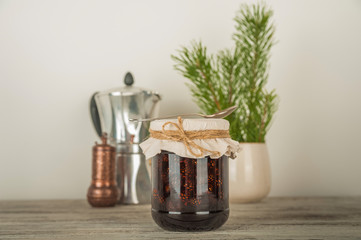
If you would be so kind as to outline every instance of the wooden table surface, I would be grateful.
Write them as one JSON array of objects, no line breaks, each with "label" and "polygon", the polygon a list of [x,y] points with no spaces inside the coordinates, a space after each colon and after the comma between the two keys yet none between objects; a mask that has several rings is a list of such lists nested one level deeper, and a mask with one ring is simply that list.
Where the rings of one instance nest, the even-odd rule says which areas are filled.
[{"label": "wooden table surface", "polygon": [[137,239],[252,239],[361,239],[361,197],[351,197],[349,198],[268,198],[260,203],[250,204],[232,204],[230,217],[226,224],[216,231],[191,233],[168,232],[161,229],[154,223],[151,217],[149,205],[131,206],[120,205],[112,208],[91,208],[85,200],[50,200],[28,201],[0,201],[0,239]]}]

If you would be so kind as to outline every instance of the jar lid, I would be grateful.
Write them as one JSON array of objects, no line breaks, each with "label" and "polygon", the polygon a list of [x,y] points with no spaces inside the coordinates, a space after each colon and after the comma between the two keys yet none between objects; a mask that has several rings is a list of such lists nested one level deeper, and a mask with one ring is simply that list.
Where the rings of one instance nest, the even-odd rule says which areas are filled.
[{"label": "jar lid", "polygon": [[[228,121],[224,119],[208,118],[195,118],[193,119],[182,119],[182,123],[184,131],[210,130],[229,130],[229,123]],[[172,122],[176,124],[178,124],[178,119],[163,119],[159,120],[151,121],[150,125],[150,129],[155,130],[162,130],[162,126],[166,123],[168,122]],[[166,130],[177,130],[176,126],[174,125],[170,124],[166,126]]]},{"label": "jar lid", "polygon": [[151,122],[149,131],[150,133],[150,137],[140,145],[147,159],[151,158],[163,150],[171,152],[183,157],[192,158],[202,158],[208,156],[212,158],[218,158],[224,155],[235,158],[237,152],[240,150],[239,143],[231,139],[229,135],[229,121],[222,119],[206,119],[202,118],[192,119],[183,119],[179,117],[176,119],[165,119],[153,121]]}]

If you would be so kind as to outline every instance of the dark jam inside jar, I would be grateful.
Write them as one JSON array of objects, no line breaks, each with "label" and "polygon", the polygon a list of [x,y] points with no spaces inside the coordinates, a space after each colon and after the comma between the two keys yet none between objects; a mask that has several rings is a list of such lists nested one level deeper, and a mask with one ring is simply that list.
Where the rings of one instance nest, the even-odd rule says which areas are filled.
[{"label": "dark jam inside jar", "polygon": [[210,157],[198,158],[184,158],[170,152],[163,151],[152,159],[152,217],[157,224],[164,229],[174,231],[204,231],[216,229],[223,225],[227,220],[229,215],[228,180],[228,156],[223,156],[217,159],[211,159]]}]

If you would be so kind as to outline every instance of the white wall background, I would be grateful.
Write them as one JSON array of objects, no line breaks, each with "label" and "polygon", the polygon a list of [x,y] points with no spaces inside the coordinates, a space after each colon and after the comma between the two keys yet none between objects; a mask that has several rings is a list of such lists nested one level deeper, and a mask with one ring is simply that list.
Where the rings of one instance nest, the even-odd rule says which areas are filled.
[{"label": "white wall background", "polygon": [[[91,148],[97,137],[89,119],[88,102],[93,92],[122,85],[122,78],[128,69],[134,73],[137,86],[158,90],[164,97],[161,107],[162,114],[198,111],[181,76],[173,70],[170,56],[181,45],[188,44],[191,39],[202,39],[212,52],[232,45],[233,18],[242,1],[191,0],[113,1],[45,1],[0,1],[0,199],[81,198],[85,198],[91,172]],[[273,181],[271,196],[361,195],[361,147],[359,137],[361,133],[361,1],[354,0],[342,1],[319,0],[297,1],[267,1],[275,11],[278,44],[274,47],[268,87],[277,89],[280,96],[280,106],[267,139],[271,158]]]}]

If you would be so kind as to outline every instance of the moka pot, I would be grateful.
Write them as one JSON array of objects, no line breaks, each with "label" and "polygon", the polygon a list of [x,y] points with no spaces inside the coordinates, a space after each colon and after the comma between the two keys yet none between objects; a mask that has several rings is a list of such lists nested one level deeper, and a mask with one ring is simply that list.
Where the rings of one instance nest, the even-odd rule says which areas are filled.
[{"label": "moka pot", "polygon": [[90,110],[93,124],[99,136],[104,132],[108,134],[110,144],[116,147],[117,182],[120,192],[120,197],[118,203],[125,204],[142,204],[150,202],[151,193],[150,178],[145,157],[138,144],[148,136],[148,123],[144,122],[130,121],[130,119],[138,119],[154,117],[158,116],[160,95],[156,92],[138,88],[133,86],[134,81],[131,73],[127,73],[124,80],[125,87],[116,88],[101,92],[94,93],[90,102]]}]

